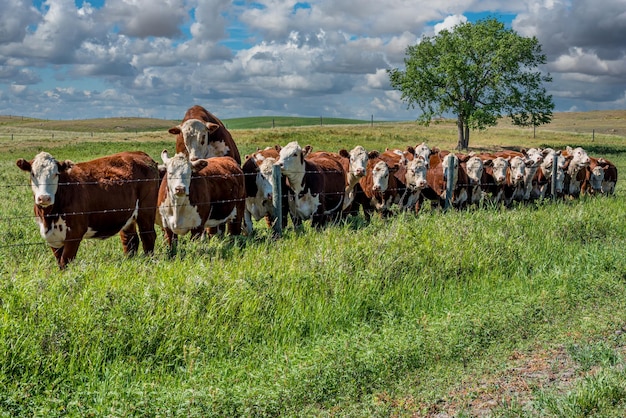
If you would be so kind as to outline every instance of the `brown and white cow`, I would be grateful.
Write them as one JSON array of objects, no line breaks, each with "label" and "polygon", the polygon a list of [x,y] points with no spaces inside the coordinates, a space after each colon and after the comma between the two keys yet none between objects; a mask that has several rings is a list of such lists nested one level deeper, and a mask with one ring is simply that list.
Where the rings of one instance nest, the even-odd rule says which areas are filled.
[{"label": "brown and white cow", "polygon": [[481,179],[481,187],[484,199],[488,202],[495,204],[503,200],[508,168],[508,161],[504,158],[489,154],[479,154],[478,156],[482,161],[484,169]]},{"label": "brown and white cow", "polygon": [[156,236],[154,227],[159,178],[157,163],[145,153],[137,151],[119,153],[86,162],[74,163],[68,160],[61,162],[45,151],[37,154],[33,160],[18,159],[16,164],[22,170],[30,173],[30,183],[34,198],[34,211],[41,235],[52,249],[59,267],[63,269],[75,258],[82,240],[88,238],[107,238],[119,233],[125,254],[133,255],[137,252],[140,240],[145,254],[153,253]]},{"label": "brown and white cow", "polygon": [[345,196],[342,210],[349,214],[351,211],[350,207],[354,199],[355,193],[355,187],[361,178],[365,176],[368,158],[368,152],[361,146],[357,146],[350,151],[342,149],[338,153],[321,151],[310,153],[309,158],[319,157],[319,156],[336,159],[343,167],[346,175],[345,184]]},{"label": "brown and white cow", "polygon": [[[450,197],[451,204],[461,201],[454,195],[457,188],[459,165],[459,160],[457,156],[447,151],[439,151],[431,154],[429,161],[429,167],[427,171],[427,180],[428,186],[422,190],[419,203],[420,207],[424,199],[430,200],[433,207],[439,207],[443,208],[448,194],[447,189],[448,181],[452,182],[451,185],[453,193]],[[448,167],[451,167],[452,178],[448,179]]]},{"label": "brown and white cow", "polygon": [[566,158],[565,169],[565,183],[564,194],[572,198],[576,198],[580,195],[582,183],[585,181],[587,167],[590,165],[590,159],[585,150],[581,147],[572,148],[568,146],[560,153]]},{"label": "brown and white cow", "polygon": [[397,164],[390,168],[387,162],[380,158],[380,153],[377,151],[371,151],[368,155],[368,159],[366,171],[366,175],[359,180],[359,192],[356,194],[354,202],[357,208],[361,206],[363,210],[364,218],[369,221],[373,213],[376,212],[383,216],[388,216],[393,203],[397,201],[398,188],[397,185],[398,179],[393,175],[398,168]]},{"label": "brown and white cow", "polygon": [[176,135],[176,153],[186,153],[191,160],[225,156],[231,157],[241,165],[241,158],[237,147],[230,133],[222,122],[214,115],[201,106],[195,105],[187,110],[180,125],[173,127],[168,130],[169,133]]},{"label": "brown and white cow", "polygon": [[556,160],[556,180],[554,186],[556,196],[562,196],[564,187],[566,158],[562,156],[560,151],[557,151],[551,148],[546,148],[541,150],[543,156],[543,160],[538,169],[533,180],[533,188],[531,196],[536,199],[547,198],[552,197],[552,187],[553,173]]},{"label": "brown and white cow", "polygon": [[590,157],[590,164],[586,170],[586,177],[581,186],[581,192],[584,194],[601,194],[610,195],[614,194],[615,187],[617,180],[617,167],[611,162],[603,158],[598,158]]},{"label": "brown and white cow", "polygon": [[231,235],[241,234],[242,223],[245,207],[245,189],[243,172],[237,163],[231,157],[217,157],[191,161],[185,153],[178,153],[170,158],[165,149],[161,155],[166,173],[161,182],[158,197],[156,223],[164,229],[168,245],[173,252],[176,248],[177,236],[191,232],[192,238],[200,237],[206,228],[215,227],[226,224]]},{"label": "brown and white cow", "polygon": [[311,146],[302,147],[294,140],[280,150],[279,158],[276,163],[281,169],[282,174],[287,178],[289,189],[289,209],[293,218],[299,220],[311,219],[314,227],[324,226],[328,221],[341,215],[345,193],[345,171],[341,163],[332,158],[321,156],[313,158],[306,158],[311,152]]},{"label": "brown and white cow", "polygon": [[476,155],[471,153],[466,156],[457,155],[459,158],[459,164],[460,168],[464,173],[463,177],[457,183],[467,182],[466,186],[462,184],[458,184],[458,187],[465,187],[466,189],[467,198],[466,203],[470,205],[472,204],[476,205],[480,204],[483,195],[482,193],[481,182],[484,169],[484,165],[482,159]]},{"label": "brown and white cow", "polygon": [[429,164],[429,158],[426,160],[422,154],[416,154],[414,158],[408,163],[405,176],[407,189],[411,196],[406,205],[407,207],[412,206],[417,214],[420,209],[420,202],[421,192],[428,186],[427,175]]}]

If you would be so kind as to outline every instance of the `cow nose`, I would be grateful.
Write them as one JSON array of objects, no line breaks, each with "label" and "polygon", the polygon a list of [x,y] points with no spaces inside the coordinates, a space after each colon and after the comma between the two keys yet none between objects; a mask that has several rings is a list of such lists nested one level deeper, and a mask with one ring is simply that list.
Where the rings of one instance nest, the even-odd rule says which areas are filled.
[{"label": "cow nose", "polygon": [[185,193],[185,187],[183,186],[176,186],[175,189],[175,193],[178,195],[184,195]]},{"label": "cow nose", "polygon": [[41,195],[37,196],[37,200],[36,201],[38,205],[43,206],[47,206],[51,204],[51,196],[46,194],[45,195]]},{"label": "cow nose", "polygon": [[420,180],[418,183],[418,186],[422,188],[426,187],[427,183],[428,182],[424,180]]},{"label": "cow nose", "polygon": [[356,171],[356,175],[359,176],[364,176],[365,172],[362,168],[358,168]]},{"label": "cow nose", "polygon": [[377,185],[373,185],[372,188],[373,191],[380,191],[381,188],[379,188],[381,187]]}]

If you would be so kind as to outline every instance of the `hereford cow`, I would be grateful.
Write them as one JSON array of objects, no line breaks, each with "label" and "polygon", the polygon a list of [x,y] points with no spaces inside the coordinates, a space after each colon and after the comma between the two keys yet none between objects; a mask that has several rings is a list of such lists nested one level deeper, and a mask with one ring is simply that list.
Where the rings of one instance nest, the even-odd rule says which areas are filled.
[{"label": "hereford cow", "polygon": [[585,179],[586,175],[586,170],[590,163],[590,159],[585,150],[582,147],[572,148],[568,146],[560,153],[566,158],[565,167],[565,181],[564,194],[572,198],[577,198],[580,194],[581,190],[581,186]]},{"label": "hereford cow", "polygon": [[170,251],[176,251],[177,236],[191,232],[192,238],[200,237],[206,228],[227,224],[229,234],[239,235],[245,208],[245,190],[243,172],[236,162],[231,157],[218,157],[190,161],[186,154],[178,153],[171,159],[165,149],[161,155],[166,173],[162,180],[158,195],[156,223],[164,229]]},{"label": "hereford cow", "polygon": [[311,153],[311,147],[307,145],[304,149],[294,140],[282,148],[279,154],[279,158],[276,163],[281,169],[282,174],[287,178],[289,189],[289,206],[292,217],[301,220],[312,219],[312,225],[316,227],[324,226],[329,220],[340,216],[343,207],[345,184],[345,171],[341,163],[332,158],[321,156],[313,158],[306,157]]},{"label": "hereford cow", "polygon": [[407,189],[411,196],[415,196],[416,200],[411,199],[407,204],[407,208],[411,204],[417,214],[420,209],[420,201],[421,193],[428,185],[427,178],[427,174],[429,163],[422,154],[416,154],[412,161],[409,162],[407,167],[405,176]]},{"label": "hereford cow", "polygon": [[[482,193],[481,182],[484,170],[484,165],[482,159],[476,155],[470,154],[466,156],[458,155],[459,159],[459,167],[464,172],[460,174],[458,188],[465,187],[467,196],[466,204],[470,204],[478,205],[482,199]],[[463,184],[463,181],[467,182],[467,186]]]},{"label": "hereford cow", "polygon": [[508,168],[508,162],[505,158],[496,156],[489,154],[479,154],[478,156],[482,161],[484,169],[481,179],[481,189],[485,200],[493,204],[496,204],[503,200]]},{"label": "hereford cow", "polygon": [[64,269],[75,257],[83,238],[107,238],[119,232],[125,254],[133,255],[137,252],[140,239],[145,254],[153,253],[156,236],[154,228],[159,176],[157,163],[145,153],[137,151],[120,153],[81,163],[74,163],[68,160],[61,162],[54,159],[49,153],[41,152],[30,162],[23,159],[16,160],[17,166],[22,170],[30,173],[30,183],[34,196],[34,210],[41,234],[53,251],[59,268]]},{"label": "hereford cow", "polygon": [[585,181],[581,184],[581,192],[584,194],[601,194],[610,195],[614,194],[615,187],[617,179],[617,168],[613,163],[603,158],[598,158],[590,157],[590,164],[587,168]]},{"label": "hereford cow", "polygon": [[[245,156],[245,161],[242,167],[245,179],[246,195],[246,211],[244,217],[245,225],[247,234],[251,234],[253,230],[253,219],[257,221],[264,217],[268,227],[273,227],[275,219],[273,196],[274,191],[273,166],[279,157],[280,145],[273,147],[268,147],[262,150],[258,148],[255,153]],[[281,200],[282,228],[286,228],[288,220],[288,210],[287,187],[285,177],[281,175],[281,188],[282,196]]]},{"label": "hereford cow", "polygon": [[565,157],[562,156],[560,151],[556,151],[551,148],[546,148],[540,151],[543,156],[543,160],[538,169],[533,180],[533,185],[532,198],[547,198],[552,197],[552,186],[553,172],[555,161],[556,159],[556,181],[554,187],[556,196],[562,196],[563,194],[565,175]]},{"label": "hereford cow", "polygon": [[310,153],[309,158],[325,157],[334,159],[340,163],[343,167],[346,175],[345,182],[345,192],[344,201],[342,209],[345,213],[351,213],[351,205],[354,199],[355,193],[355,188],[361,178],[365,176],[368,157],[367,151],[361,146],[357,146],[350,151],[342,149],[338,153],[321,151]]},{"label": "hereford cow", "polygon": [[[422,190],[418,204],[421,205],[425,199],[431,200],[433,207],[444,207],[447,195],[447,189],[448,181],[452,182],[452,190],[455,191],[450,198],[452,204],[461,200],[455,194],[456,191],[458,195],[457,187],[459,168],[459,160],[457,156],[446,151],[440,151],[431,154],[429,161],[429,167],[427,171],[427,180],[428,186]],[[451,165],[452,178],[448,180],[448,167]]]},{"label": "hereford cow", "polygon": [[392,205],[397,199],[398,189],[397,184],[397,180],[393,173],[399,168],[397,164],[390,168],[387,162],[380,158],[380,153],[377,151],[371,151],[368,155],[368,159],[366,171],[366,175],[359,180],[359,188],[360,192],[356,194],[354,202],[357,207],[362,206],[364,217],[368,222],[375,211],[382,216],[388,216]]},{"label": "hereford cow", "polygon": [[177,136],[176,139],[176,153],[184,153],[188,155],[191,160],[225,156],[231,157],[241,165],[241,158],[237,147],[230,133],[219,119],[201,106],[195,105],[187,110],[180,125],[170,128],[168,132]]}]

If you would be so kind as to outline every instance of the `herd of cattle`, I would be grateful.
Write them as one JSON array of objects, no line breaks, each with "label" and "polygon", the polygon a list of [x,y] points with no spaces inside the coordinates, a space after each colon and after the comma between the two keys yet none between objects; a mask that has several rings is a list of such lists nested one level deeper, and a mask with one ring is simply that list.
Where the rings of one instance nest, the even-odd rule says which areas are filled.
[{"label": "herd of cattle", "polygon": [[[302,147],[296,142],[264,149],[245,157],[243,164],[235,142],[222,122],[201,106],[193,106],[186,113],[181,124],[168,130],[176,137],[176,154],[171,157],[165,149],[162,153],[160,165],[142,151],[124,152],[81,163],[58,161],[46,152],[39,153],[33,160],[18,159],[17,167],[29,173],[36,219],[42,236],[54,253],[59,267],[63,269],[76,256],[81,240],[87,238],[106,238],[119,233],[125,253],[131,255],[138,251],[140,241],[145,253],[153,252],[156,239],[155,224],[162,227],[170,250],[175,250],[178,236],[191,233],[192,237],[221,232],[226,228],[230,234],[252,233],[253,223],[264,218],[270,226],[277,222],[286,227],[289,214],[295,227],[309,219],[316,228],[346,215],[362,212],[368,220],[373,213],[388,216],[393,208],[418,212],[426,199],[433,206],[450,205],[458,209],[487,202],[506,205],[550,197],[575,198],[582,194],[613,194],[617,178],[617,169],[609,160],[591,157],[581,148],[559,150],[534,148],[526,150],[473,154],[452,153],[429,147],[423,143],[403,150],[367,151],[361,146],[337,152],[313,152],[310,146]],[[278,186],[275,182],[274,167],[280,168],[281,220],[276,220],[273,197]]]}]

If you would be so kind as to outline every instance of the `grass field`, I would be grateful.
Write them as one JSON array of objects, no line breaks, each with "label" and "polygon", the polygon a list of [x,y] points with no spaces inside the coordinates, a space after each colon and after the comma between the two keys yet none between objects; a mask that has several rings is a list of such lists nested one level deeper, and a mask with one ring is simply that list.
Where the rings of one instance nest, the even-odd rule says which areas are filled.
[{"label": "grass field", "polygon": [[[119,239],[83,241],[76,261],[62,273],[42,241],[32,215],[32,196],[26,175],[15,166],[16,158],[31,158],[42,149],[58,158],[81,161],[123,150],[142,149],[157,159],[163,148],[174,149],[173,137],[150,120],[150,128],[120,131],[109,120],[60,122],[55,130],[12,119],[8,124],[0,117],[0,237],[0,416],[243,416],[614,417],[626,415],[626,188],[620,179],[615,196],[563,202],[550,201],[507,209],[493,207],[471,210],[398,215],[386,220],[357,217],[319,231],[287,229],[280,240],[260,223],[253,237],[226,237],[197,242],[182,238],[177,256],[169,258],[161,234],[153,257],[124,258]],[[243,156],[259,147],[298,141],[318,149],[336,150],[360,144],[371,150],[414,145],[423,141],[450,150],[456,143],[456,127],[449,121],[423,128],[411,122],[238,129],[231,130]],[[504,125],[471,135],[472,149],[584,146],[591,155],[607,157],[626,173],[625,112],[592,112],[578,116],[556,114],[554,124],[534,131]]]}]

